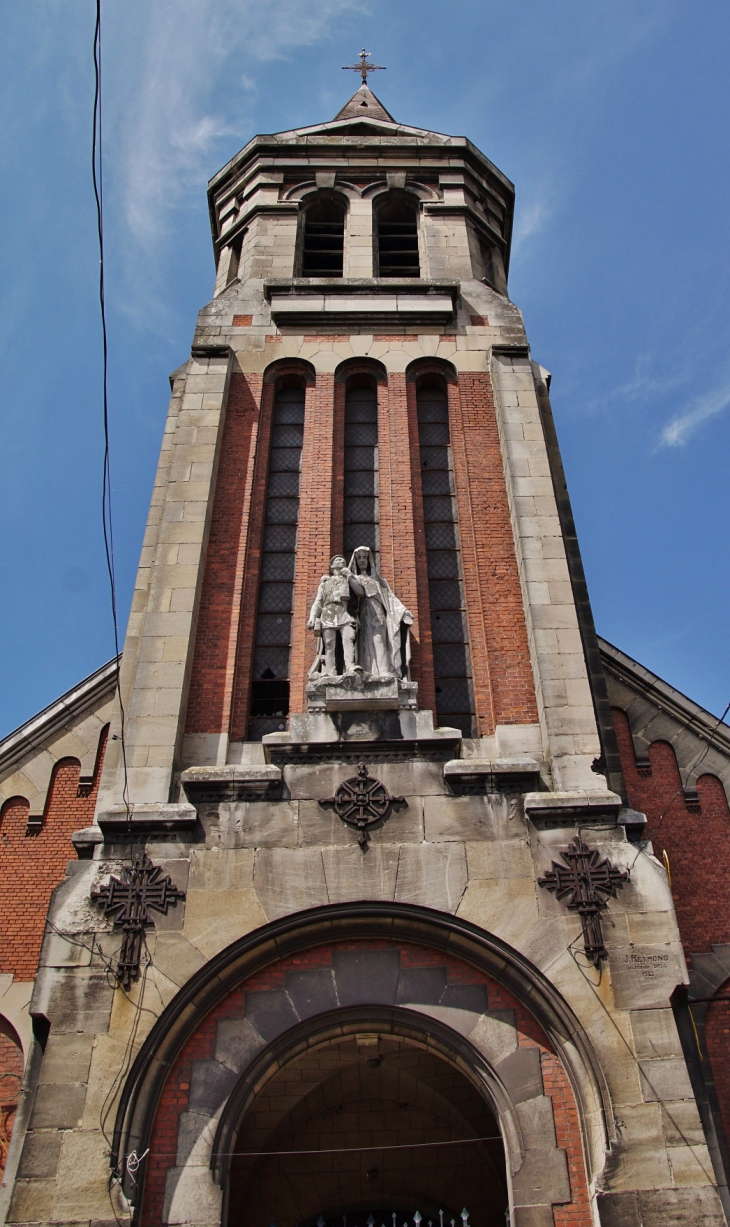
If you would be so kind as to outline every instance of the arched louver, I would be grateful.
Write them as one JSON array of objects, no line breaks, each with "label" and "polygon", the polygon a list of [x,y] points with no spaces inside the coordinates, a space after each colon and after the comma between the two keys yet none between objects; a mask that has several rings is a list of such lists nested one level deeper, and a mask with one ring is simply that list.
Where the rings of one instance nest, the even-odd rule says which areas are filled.
[{"label": "arched louver", "polygon": [[324,198],[309,206],[304,213],[301,264],[301,276],[308,277],[339,278],[343,276],[343,265],[345,210],[337,201]]},{"label": "arched louver", "polygon": [[418,235],[418,220],[416,208],[409,198],[392,193],[378,208],[376,219],[376,275],[380,277],[420,277]]}]

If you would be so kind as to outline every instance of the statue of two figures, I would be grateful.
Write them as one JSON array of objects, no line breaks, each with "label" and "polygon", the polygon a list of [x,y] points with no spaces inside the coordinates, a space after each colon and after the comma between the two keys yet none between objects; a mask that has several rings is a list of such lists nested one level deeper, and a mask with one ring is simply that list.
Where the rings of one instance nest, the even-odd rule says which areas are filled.
[{"label": "statue of two figures", "polygon": [[394,683],[394,693],[398,689],[396,682],[407,682],[410,657],[410,628],[414,617],[393,592],[380,574],[370,547],[361,546],[355,550],[348,566],[343,556],[335,556],[330,563],[330,575],[322,577],[307,625],[317,636],[317,654],[309,674],[309,686],[348,684],[358,690],[369,684]]}]

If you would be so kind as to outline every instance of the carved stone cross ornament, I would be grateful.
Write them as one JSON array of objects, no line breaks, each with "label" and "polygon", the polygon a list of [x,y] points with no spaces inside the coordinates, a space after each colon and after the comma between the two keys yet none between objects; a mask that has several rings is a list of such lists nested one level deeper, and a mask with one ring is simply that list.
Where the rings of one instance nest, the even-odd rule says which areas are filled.
[{"label": "carved stone cross ornament", "polygon": [[612,866],[608,859],[599,860],[599,852],[588,847],[578,836],[561,855],[565,864],[553,861],[551,871],[537,881],[539,885],[555,893],[558,899],[569,898],[568,908],[577,912],[581,916],[585,953],[591,963],[597,966],[607,953],[603,938],[600,913],[605,909],[609,897],[616,897],[617,891],[629,879],[629,874]]},{"label": "carved stone cross ornament", "polygon": [[168,875],[163,875],[162,869],[154,864],[145,852],[133,860],[131,866],[122,866],[121,877],[110,876],[109,882],[91,891],[91,899],[103,908],[105,916],[112,919],[113,926],[123,930],[123,940],[115,974],[119,984],[126,990],[138,976],[144,931],[154,923],[150,909],[166,915],[169,906],[185,899],[185,892],[176,887]]},{"label": "carved stone cross ornament", "polygon": [[358,766],[358,776],[346,779],[338,788],[333,797],[319,799],[321,807],[332,806],[337,814],[344,823],[359,831],[358,843],[365,850],[368,838],[367,828],[384,819],[392,806],[398,807],[408,805],[403,796],[392,797],[381,782],[369,776],[367,766],[362,762]]}]

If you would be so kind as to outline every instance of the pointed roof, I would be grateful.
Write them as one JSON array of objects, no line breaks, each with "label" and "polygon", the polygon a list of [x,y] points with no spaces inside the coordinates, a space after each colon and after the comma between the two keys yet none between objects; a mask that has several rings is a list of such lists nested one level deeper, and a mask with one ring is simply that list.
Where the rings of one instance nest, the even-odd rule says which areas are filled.
[{"label": "pointed roof", "polygon": [[366,118],[382,120],[394,123],[396,122],[383,105],[366,84],[363,84],[334,118],[333,122],[340,120],[360,118]]}]

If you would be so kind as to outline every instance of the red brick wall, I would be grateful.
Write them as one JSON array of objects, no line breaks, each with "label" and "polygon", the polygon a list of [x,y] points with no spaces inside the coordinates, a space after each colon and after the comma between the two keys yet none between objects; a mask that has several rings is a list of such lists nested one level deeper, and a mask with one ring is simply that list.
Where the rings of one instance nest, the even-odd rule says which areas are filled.
[{"label": "red brick wall", "polygon": [[261,376],[233,374],[231,378],[205,567],[186,718],[186,733],[220,732],[228,728],[240,612],[253,476],[250,459],[255,452],[261,383]]},{"label": "red brick wall", "polygon": [[339,379],[334,386],[333,423],[333,469],[332,473],[331,556],[342,552],[344,537],[344,449],[345,425],[346,382]]},{"label": "red brick wall", "polygon": [[328,573],[332,549],[332,499],[333,477],[334,376],[319,373],[315,384],[307,387],[303,446],[302,451],[296,567],[294,591],[290,675],[290,710],[297,713],[306,710],[305,689],[308,671],[314,659],[315,645],[312,633],[306,630],[308,614],[322,576]]},{"label": "red brick wall", "polygon": [[245,563],[243,570],[240,612],[232,689],[230,728],[230,740],[242,740],[246,734],[251,685],[251,671],[254,645],[260,562],[265,514],[271,425],[274,404],[275,382],[267,380],[263,385],[255,446],[252,443],[252,460],[250,476],[250,495],[243,509],[248,515]]},{"label": "red brick wall", "polygon": [[421,708],[435,712],[436,704],[426,546],[425,539],[417,402],[415,381],[408,379],[406,387],[406,406],[408,418],[408,443],[414,524],[415,572],[417,591],[416,601],[410,608],[416,617],[419,629],[417,649],[413,655],[412,676],[419,684],[418,702]]},{"label": "red brick wall", "polygon": [[461,372],[456,386],[449,385],[450,426],[462,556],[462,563],[471,648],[476,710],[480,736],[492,734],[495,724],[536,723],[538,717],[511,522],[491,384],[487,373]]},{"label": "red brick wall", "polygon": [[[229,732],[234,741],[245,736],[249,690],[274,383],[266,380],[259,415],[260,377],[237,374],[232,377],[206,564],[186,721],[187,732]],[[537,713],[517,567],[490,381],[486,373],[461,373],[458,385],[450,385],[451,433],[479,733],[491,734],[496,723],[535,723]],[[381,566],[385,576],[414,615],[412,676],[418,681],[420,706],[433,709],[435,702],[414,384],[395,372],[378,385]],[[308,386],[302,463],[291,663],[291,711],[304,710],[306,678],[315,647],[305,627],[308,609],[334,550],[341,549],[344,384],[322,373]],[[282,362],[281,373],[298,368],[300,364]]]},{"label": "red brick wall", "polygon": [[26,981],[34,979],[44,932],[46,916],[52,890],[64,877],[68,861],[75,858],[75,851],[70,839],[71,833],[92,824],[107,732],[106,727],[102,732],[93,785],[90,791],[79,789],[80,763],[74,758],[62,758],[55,766],[48,792],[41,831],[35,835],[26,835],[29,806],[26,798],[14,797],[6,801],[0,812],[0,845],[2,849],[3,887],[0,897],[0,972],[12,974],[16,979]]},{"label": "red brick wall", "polygon": [[[179,1115],[187,1111],[193,1062],[214,1057],[217,1021],[224,1018],[241,1017],[246,993],[284,989],[286,971],[331,966],[334,949],[389,948],[390,942],[365,940],[317,947],[305,953],[287,957],[252,977],[236,989],[205,1018],[184,1046],[171,1071],[161,1095],[150,1142],[141,1219],[142,1227],[157,1227],[161,1222],[167,1170],[176,1163]],[[592,1227],[578,1113],[568,1079],[546,1036],[528,1009],[506,988],[461,960],[422,946],[403,944],[398,946],[402,967],[446,966],[449,984],[484,984],[487,989],[489,1010],[514,1010],[519,1046],[540,1048],[545,1094],[552,1098],[558,1145],[566,1149],[571,1189],[571,1204],[554,1208],[555,1227]]]},{"label": "red brick wall", "polygon": [[[412,679],[421,683],[421,645],[423,632],[418,601],[413,483],[409,461],[411,451],[405,377],[398,373],[389,375],[388,385],[378,384],[379,487],[381,571],[398,596],[414,615],[414,623],[411,631]],[[430,707],[421,692],[419,703],[421,707]]]},{"label": "red brick wall", "polygon": [[[666,851],[671,873],[671,886],[685,955],[690,966],[692,954],[710,953],[714,944],[730,943],[730,878],[727,872],[728,841],[730,837],[730,811],[722,781],[706,773],[696,781],[699,805],[687,802],[673,746],[660,740],[649,746],[649,766],[638,767],[629,722],[624,710],[612,709],[622,767],[631,806],[647,815],[646,835],[660,860]],[[730,1140],[730,1001],[717,1001],[709,1006],[706,1021],[706,1042],[726,1136]],[[717,996],[730,997],[730,985],[725,984]]]},{"label": "red brick wall", "polygon": [[628,718],[622,710],[614,709],[613,715],[621,761],[631,806],[647,815],[646,837],[652,840],[655,853],[660,859],[666,850],[671,870],[672,890],[685,954],[710,952],[713,943],[730,942],[730,877],[727,872],[727,854],[730,835],[730,812],[722,783],[713,775],[702,775],[697,783],[699,806],[687,804],[673,747],[664,741],[653,742],[649,750],[650,768],[638,768]]},{"label": "red brick wall", "polygon": [[564,1069],[554,1054],[542,1051],[541,1055],[542,1073],[545,1093],[552,1099],[557,1145],[566,1151],[571,1192],[571,1204],[553,1207],[554,1227],[588,1227],[592,1220],[586,1177],[586,1170],[577,1110],[571,1087]]}]

